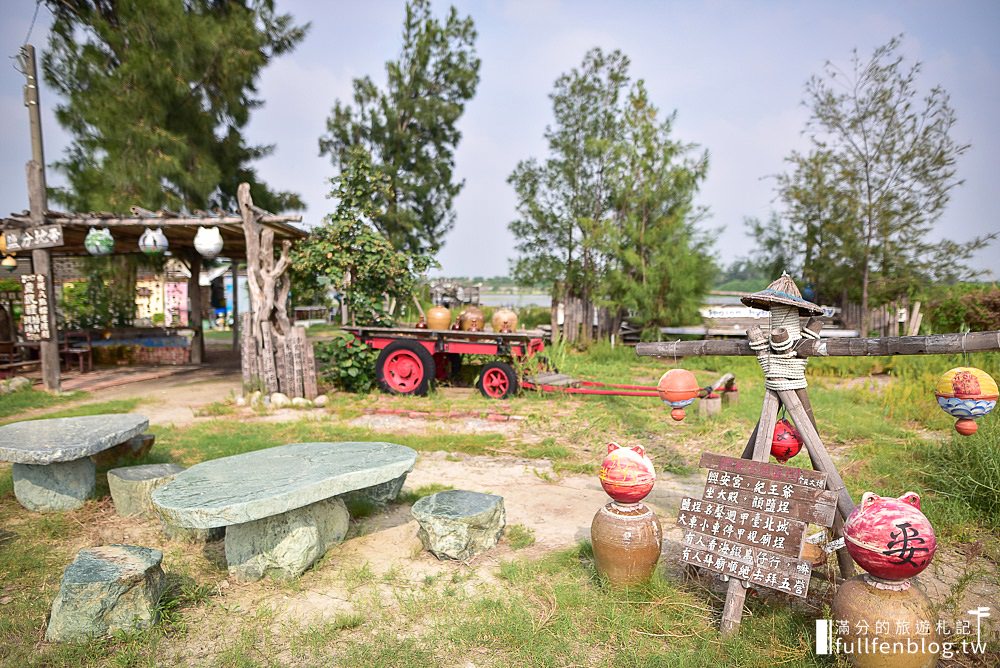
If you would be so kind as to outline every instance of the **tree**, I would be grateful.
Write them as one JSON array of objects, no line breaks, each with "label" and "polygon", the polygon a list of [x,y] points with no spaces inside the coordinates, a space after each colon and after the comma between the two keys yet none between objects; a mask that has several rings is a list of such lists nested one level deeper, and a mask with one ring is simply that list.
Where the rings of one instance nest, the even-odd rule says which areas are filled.
[{"label": "tree", "polygon": [[304,36],[308,26],[294,26],[291,15],[275,13],[273,0],[121,0],[113,3],[99,0],[45,0],[55,18],[43,64],[46,79],[67,101],[56,109],[57,120],[73,135],[72,144],[56,167],[66,174],[69,187],[53,191],[54,198],[74,209],[124,211],[130,206],[179,209],[235,208],[237,185],[244,181],[252,184],[253,197],[262,207],[274,211],[303,207],[296,194],[272,191],[257,178],[251,162],[272,152],[273,146],[248,146],[242,134],[252,110],[263,103],[254,97],[258,74],[273,58],[291,50]]},{"label": "tree", "polygon": [[917,84],[921,63],[905,66],[900,51],[900,36],[877,48],[867,61],[855,49],[848,72],[828,62],[822,76],[813,76],[807,84],[804,104],[812,112],[806,128],[813,148],[806,154],[792,153],[788,160],[793,166],[792,172],[778,177],[778,193],[785,205],[789,240],[801,261],[803,275],[814,278],[822,294],[833,292],[860,299],[864,318],[861,330],[868,331],[867,312],[870,299],[887,299],[911,292],[928,280],[952,280],[968,274],[967,259],[996,235],[960,242],[931,243],[926,237],[950,200],[951,191],[963,182],[956,175],[956,161],[970,148],[950,136],[957,118],[945,89],[935,85],[921,99]]},{"label": "tree", "polygon": [[333,288],[344,296],[352,317],[376,324],[388,323],[392,319],[388,304],[394,301],[407,302],[413,294],[421,274],[432,264],[429,256],[396,250],[373,224],[383,212],[386,192],[390,186],[390,180],[367,160],[368,156],[364,150],[356,147],[357,154],[348,161],[346,170],[334,181],[333,197],[338,201],[336,211],[310,233],[309,238],[296,246],[292,253],[293,280],[299,285],[318,285],[326,289]]},{"label": "tree", "polygon": [[711,265],[706,241],[696,234],[693,225],[702,213],[692,205],[693,196],[707,169],[707,156],[686,157],[695,147],[670,140],[673,115],[661,122],[641,82],[630,86],[628,58],[618,50],[608,53],[595,48],[585,55],[582,66],[558,78],[551,96],[555,123],[546,129],[550,155],[544,162],[534,159],[522,160],[508,179],[518,197],[517,218],[508,225],[517,240],[518,255],[511,268],[520,283],[551,283],[556,301],[581,300],[584,309],[582,334],[584,342],[589,339],[594,305],[605,305],[647,327],[691,318],[691,304],[704,294]]},{"label": "tree", "polygon": [[429,0],[412,0],[407,3],[403,32],[403,47],[397,60],[386,62],[387,84],[383,91],[368,77],[354,80],[353,107],[337,101],[327,122],[327,133],[319,139],[320,155],[328,155],[340,175],[352,169],[351,161],[362,156],[389,178],[389,188],[379,193],[379,213],[373,221],[396,248],[417,252],[435,252],[443,245],[442,237],[454,226],[453,200],[464,184],[453,179],[454,152],[462,134],[455,128],[467,101],[473,97],[478,83],[480,62],[474,48],[476,34],[471,17],[460,18],[453,6],[443,23],[432,16]]}]

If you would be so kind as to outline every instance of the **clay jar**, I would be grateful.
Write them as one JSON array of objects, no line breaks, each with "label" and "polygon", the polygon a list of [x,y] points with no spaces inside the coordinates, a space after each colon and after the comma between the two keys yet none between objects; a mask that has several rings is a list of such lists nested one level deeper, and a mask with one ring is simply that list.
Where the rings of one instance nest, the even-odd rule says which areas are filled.
[{"label": "clay jar", "polygon": [[483,331],[485,321],[483,312],[477,307],[471,305],[464,309],[459,318],[462,331],[478,332]]},{"label": "clay jar", "polygon": [[[850,646],[851,652],[832,646],[834,653],[847,655],[856,668],[931,668],[937,664],[938,655],[920,650],[938,642],[936,627],[937,617],[927,596],[917,588],[906,583],[882,584],[865,575],[860,575],[846,581],[838,589],[831,607],[832,620],[843,620],[848,622],[847,634],[838,634],[837,622],[833,622],[833,641]],[[871,646],[877,635],[878,642],[901,643],[906,651],[894,653],[878,653],[878,646]],[[870,646],[864,645],[866,638]],[[926,631],[918,634],[918,629]]]},{"label": "clay jar", "polygon": [[936,549],[936,540],[932,525],[920,510],[920,498],[915,492],[908,492],[897,499],[881,497],[871,492],[865,492],[860,503],[848,517],[843,528],[847,549],[853,559],[872,576],[886,580],[900,580],[912,577],[923,571],[930,564]]},{"label": "clay jar", "polygon": [[626,504],[611,502],[599,510],[592,523],[591,538],[597,571],[613,586],[628,586],[643,583],[652,576],[660,555],[662,540],[662,531],[659,520],[653,512],[642,503]]},{"label": "clay jar", "polygon": [[518,321],[516,313],[510,309],[502,307],[495,311],[491,319],[492,328],[494,332],[513,332],[517,329]]},{"label": "clay jar", "polygon": [[450,310],[442,306],[434,306],[426,312],[428,328],[434,330],[448,330],[451,323],[451,314]]}]

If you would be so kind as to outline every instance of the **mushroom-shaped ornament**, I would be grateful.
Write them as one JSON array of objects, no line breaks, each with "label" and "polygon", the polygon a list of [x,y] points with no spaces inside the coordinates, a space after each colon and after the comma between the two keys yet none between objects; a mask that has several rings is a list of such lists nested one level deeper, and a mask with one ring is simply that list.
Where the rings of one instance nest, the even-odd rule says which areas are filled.
[{"label": "mushroom-shaped ornament", "polygon": [[990,412],[995,408],[999,395],[997,383],[989,374],[977,368],[969,367],[957,367],[945,372],[939,380],[935,392],[939,406],[951,416],[958,418],[954,428],[962,435],[970,435],[976,432],[978,428],[976,421]]},{"label": "mushroom-shaped ornament", "polygon": [[657,389],[660,398],[672,407],[671,416],[675,421],[682,421],[685,416],[684,408],[693,403],[699,392],[697,380],[693,373],[684,369],[671,369],[664,373],[658,382]]},{"label": "mushroom-shaped ornament", "polygon": [[843,528],[847,549],[852,558],[872,576],[884,580],[904,580],[919,574],[930,564],[936,550],[936,539],[933,528],[920,509],[920,498],[915,492],[908,492],[897,499],[881,497],[871,492],[865,492],[860,503],[848,517]]}]

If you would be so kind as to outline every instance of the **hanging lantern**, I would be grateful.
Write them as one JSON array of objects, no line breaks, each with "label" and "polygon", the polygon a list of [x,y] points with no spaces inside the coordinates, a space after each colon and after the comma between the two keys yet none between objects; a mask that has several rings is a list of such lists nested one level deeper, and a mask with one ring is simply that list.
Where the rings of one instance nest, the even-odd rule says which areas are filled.
[{"label": "hanging lantern", "polygon": [[770,452],[773,457],[779,462],[783,464],[800,452],[802,445],[801,437],[790,421],[786,419],[782,419],[777,422],[773,435]]},{"label": "hanging lantern", "polygon": [[104,256],[112,253],[114,249],[114,240],[109,229],[105,229],[91,228],[88,232],[84,241],[84,247],[91,255],[98,256]]},{"label": "hanging lantern", "polygon": [[606,493],[619,503],[637,503],[648,495],[655,482],[655,472],[652,462],[645,454],[644,447],[636,445],[630,448],[622,447],[615,443],[610,443],[607,447],[608,453],[602,464],[599,475],[600,482]]},{"label": "hanging lantern", "polygon": [[940,378],[935,392],[939,406],[948,414],[958,419],[954,428],[962,435],[970,435],[976,432],[978,428],[976,421],[994,409],[1000,393],[996,382],[989,374],[977,368],[969,367],[958,367],[945,372]]},{"label": "hanging lantern", "polygon": [[161,228],[152,229],[146,228],[140,239],[138,244],[141,251],[148,255],[159,255],[167,250],[169,243]]},{"label": "hanging lantern", "polygon": [[194,240],[194,246],[201,256],[207,259],[213,259],[219,254],[224,244],[219,227],[199,227]]},{"label": "hanging lantern", "polygon": [[700,389],[693,373],[684,369],[671,369],[664,373],[659,380],[657,388],[660,398],[672,407],[671,416],[675,421],[683,420],[685,416],[684,407],[692,404],[697,397]]},{"label": "hanging lantern", "polygon": [[908,492],[897,499],[882,497],[867,491],[862,497],[861,502],[848,517],[843,528],[847,549],[853,559],[872,576],[885,580],[904,580],[919,574],[930,564],[936,550],[936,540],[933,528],[920,509],[920,498],[915,492]]},{"label": "hanging lantern", "polygon": [[17,261],[14,255],[6,255],[0,264],[8,271],[12,273],[17,266]]}]

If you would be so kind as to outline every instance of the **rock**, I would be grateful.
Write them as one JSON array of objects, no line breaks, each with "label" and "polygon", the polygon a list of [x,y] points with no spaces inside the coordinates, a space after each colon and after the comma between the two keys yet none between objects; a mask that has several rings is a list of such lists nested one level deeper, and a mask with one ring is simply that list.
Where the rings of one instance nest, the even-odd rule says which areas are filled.
[{"label": "rock", "polygon": [[235,405],[238,406],[242,407],[247,405],[247,399],[242,395],[240,395],[235,398]]},{"label": "rock", "polygon": [[103,466],[113,465],[126,460],[135,460],[145,456],[151,449],[155,442],[155,434],[142,434],[109,449],[91,456],[96,463]]},{"label": "rock", "polygon": [[66,462],[87,457],[122,443],[143,433],[148,427],[148,421],[144,416],[133,414],[106,414],[90,416],[18,422],[0,427],[0,460],[24,464],[50,464],[56,462]]},{"label": "rock", "polygon": [[155,510],[151,501],[151,495],[153,490],[173,479],[176,474],[185,469],[177,464],[151,464],[111,469],[107,473],[110,491],[116,511],[119,515],[124,516],[144,514],[155,515]]},{"label": "rock", "polygon": [[411,512],[420,525],[418,535],[424,547],[440,559],[446,558],[466,560],[491,548],[498,542],[505,526],[505,511],[502,497],[493,495],[461,490],[448,490],[421,498],[413,506]]},{"label": "rock", "polygon": [[263,395],[261,391],[254,391],[249,395],[248,400],[249,406],[254,407],[260,405],[263,401]]},{"label": "rock", "polygon": [[207,528],[234,525],[262,519],[352,491],[374,486],[396,479],[412,470],[417,452],[404,446],[381,442],[345,442],[341,443],[303,443],[280,446],[202,462],[178,474],[175,479],[152,492],[152,500],[159,513],[172,524],[192,528]]},{"label": "rock", "polygon": [[313,404],[317,407],[324,407],[328,404],[329,400],[325,394],[321,394],[313,399]]},{"label": "rock", "polygon": [[301,409],[313,407],[313,402],[305,398],[301,397],[296,397],[291,399],[291,405],[293,408],[297,408]]},{"label": "rock", "polygon": [[6,383],[9,392],[15,392],[32,386],[32,381],[26,377],[20,376],[16,376],[7,380]]},{"label": "rock", "polygon": [[349,524],[349,514],[341,497],[324,500],[278,515],[250,522],[228,526],[226,530],[225,552],[230,574],[239,581],[256,581],[267,575],[277,579],[288,579],[297,577],[319,559],[329,547],[344,540]]},{"label": "rock", "polygon": [[160,515],[161,528],[164,534],[169,540],[187,543],[199,544],[218,541],[224,539],[226,534],[226,527],[217,527],[205,529],[191,528],[182,527],[171,523]]},{"label": "rock", "polygon": [[383,506],[391,502],[396,500],[406,480],[407,474],[403,475],[393,480],[366,488],[346,493],[342,497],[349,503],[359,501],[373,504],[377,506]]},{"label": "rock", "polygon": [[276,392],[270,395],[270,404],[273,408],[278,409],[282,408],[291,404],[291,401],[287,395],[279,392]]},{"label": "rock", "polygon": [[56,463],[45,465],[38,465],[15,463],[12,468],[12,473],[15,496],[22,506],[32,511],[41,512],[71,510],[82,507],[87,499],[93,497],[95,489],[95,463],[87,457],[73,461]]},{"label": "rock", "polygon": [[158,622],[158,604],[164,585],[164,574],[161,567],[162,554],[159,550],[127,545],[111,545],[82,549],[64,573],[58,595],[54,601],[45,637],[50,642],[80,641],[108,635],[116,631],[147,627]]}]

